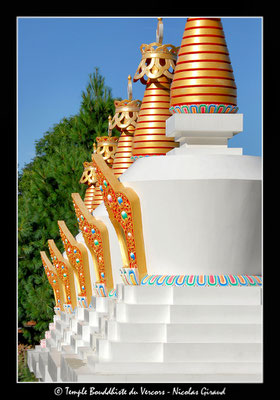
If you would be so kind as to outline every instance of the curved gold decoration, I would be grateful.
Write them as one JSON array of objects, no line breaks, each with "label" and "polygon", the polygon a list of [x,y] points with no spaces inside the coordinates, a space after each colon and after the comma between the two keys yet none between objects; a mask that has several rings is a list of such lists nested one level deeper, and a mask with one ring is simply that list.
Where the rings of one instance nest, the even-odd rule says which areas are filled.
[{"label": "curved gold decoration", "polygon": [[110,291],[114,288],[109,241],[109,237],[106,225],[101,221],[99,221],[89,213],[78,193],[72,193],[72,198],[75,211],[78,220],[79,226],[86,244],[91,253],[95,269],[96,285],[103,287],[104,296],[107,296]]},{"label": "curved gold decoration", "polygon": [[77,296],[75,287],[74,274],[73,270],[70,264],[63,256],[58,249],[53,239],[48,240],[48,244],[49,250],[51,257],[52,262],[60,279],[64,285],[67,309],[68,312],[69,306],[73,309],[77,306]]},{"label": "curved gold decoration", "polygon": [[79,290],[78,296],[84,300],[86,300],[85,305],[87,306],[91,303],[92,291],[91,280],[90,276],[89,263],[87,250],[83,244],[77,242],[67,227],[64,221],[58,221],[58,224],[61,237],[68,259],[73,269],[75,270],[79,285]]},{"label": "curved gold decoration", "polygon": [[162,44],[154,42],[150,44],[141,44],[140,49],[142,56],[140,63],[134,76],[134,82],[140,79],[142,83],[148,82],[144,79],[144,75],[147,75],[148,78],[155,79],[163,75],[172,80],[173,75],[173,71],[175,68],[175,62],[177,58],[177,54],[178,48],[170,44],[160,45]]},{"label": "curved gold decoration", "polygon": [[108,136],[101,136],[96,138],[97,146],[96,151],[93,152],[101,155],[108,165],[109,166],[111,167],[113,163],[117,147],[118,141],[119,138],[115,136],[111,136],[110,120],[111,118],[109,115],[108,121],[109,119],[108,126]]},{"label": "curved gold decoration", "polygon": [[62,309],[63,304],[65,304],[65,290],[63,285],[55,270],[55,269],[44,251],[40,251],[40,253],[44,269],[47,276],[49,282],[52,287],[54,294],[56,306],[54,307],[59,311],[63,310]]},{"label": "curved gold decoration", "polygon": [[158,18],[158,24],[156,34],[156,38],[157,42],[155,42],[148,44],[141,44],[140,49],[142,56],[140,63],[134,76],[134,82],[140,79],[142,83],[146,84],[146,80],[144,79],[144,75],[147,75],[147,77],[152,79],[156,79],[163,75],[170,79],[174,78],[173,77],[173,72],[175,68],[175,64],[177,57],[177,53],[180,47],[176,47],[170,44],[162,45],[163,35],[163,27],[162,18]]},{"label": "curved gold decoration", "polygon": [[83,162],[84,170],[79,182],[85,184],[86,184],[89,186],[97,182],[96,177],[95,175],[93,166],[91,162]]},{"label": "curved gold decoration", "polygon": [[109,215],[109,217],[116,231],[120,245],[123,263],[123,268],[130,269],[138,272],[140,280],[147,274],[146,262],[142,224],[140,201],[137,195],[133,189],[125,187],[116,177],[113,172],[106,164],[100,155],[93,153],[92,158],[101,192],[103,196],[103,200]]},{"label": "curved gold decoration", "polygon": [[140,100],[128,100],[126,99],[121,101],[116,100],[114,101],[115,109],[115,114],[113,118],[110,123],[111,130],[116,127],[119,131],[127,130],[127,134],[133,135],[133,130],[131,133],[131,129],[129,129],[132,125],[135,129],[137,120],[138,114],[140,108],[141,102]]}]

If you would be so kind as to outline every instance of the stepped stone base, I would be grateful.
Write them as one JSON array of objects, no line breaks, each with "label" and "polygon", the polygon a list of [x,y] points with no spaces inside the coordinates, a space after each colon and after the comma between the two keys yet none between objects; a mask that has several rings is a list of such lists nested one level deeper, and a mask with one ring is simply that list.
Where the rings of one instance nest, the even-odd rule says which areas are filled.
[{"label": "stepped stone base", "polygon": [[219,383],[234,382],[262,382],[262,314],[261,287],[160,287],[126,286],[118,284],[115,298],[92,298],[91,307],[87,309],[76,308],[73,314],[62,313],[55,316],[45,348],[38,346],[28,352],[28,367],[43,382],[78,382],[105,383],[148,382],[178,383],[213,382]]}]

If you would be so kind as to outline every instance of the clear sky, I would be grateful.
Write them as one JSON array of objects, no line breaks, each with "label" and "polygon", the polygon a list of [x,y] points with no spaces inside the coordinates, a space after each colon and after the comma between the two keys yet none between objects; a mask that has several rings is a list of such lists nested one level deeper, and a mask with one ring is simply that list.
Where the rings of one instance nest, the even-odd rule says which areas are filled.
[{"label": "clear sky", "polygon": [[[98,66],[101,75],[105,77],[105,84],[111,88],[114,97],[127,98],[127,78],[129,74],[133,77],[141,60],[140,45],[156,41],[157,16],[148,18],[134,17],[120,17],[105,18],[97,17],[73,18],[19,17],[17,27],[18,136],[18,166],[21,170],[35,155],[35,141],[40,139],[46,131],[63,118],[76,114],[79,110],[81,99],[81,93],[86,87],[89,75]],[[244,114],[244,130],[229,141],[229,147],[243,147],[243,154],[260,156],[262,152],[262,17],[225,17],[218,15],[222,20],[224,31],[236,82],[239,112]],[[163,43],[180,46],[187,17],[164,17]],[[139,81],[132,85],[134,99],[142,100],[145,86]]]}]

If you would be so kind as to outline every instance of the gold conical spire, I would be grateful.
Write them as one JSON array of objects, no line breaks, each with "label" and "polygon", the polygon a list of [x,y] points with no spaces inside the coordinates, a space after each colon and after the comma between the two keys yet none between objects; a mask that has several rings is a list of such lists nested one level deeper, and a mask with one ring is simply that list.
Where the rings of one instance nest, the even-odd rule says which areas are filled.
[{"label": "gold conical spire", "polygon": [[188,18],[185,28],[179,52],[171,88],[170,109],[171,113],[233,113],[237,112],[237,98],[235,81],[223,30],[222,24],[220,18]]},{"label": "gold conical spire", "polygon": [[[172,81],[177,55],[177,48],[170,44],[162,45],[163,27],[161,18],[159,18],[157,29],[157,40],[160,42],[155,42],[148,45],[144,44],[140,47],[142,54],[142,58],[134,77],[134,81],[140,80],[146,87],[140,110],[134,135],[132,154],[136,158],[141,156],[154,155],[164,155],[178,145],[173,138],[165,136],[165,122],[171,115],[169,110],[170,96],[170,86]],[[145,74],[148,78],[147,80],[143,79]]]},{"label": "gold conical spire", "polygon": [[128,95],[128,99],[114,102],[115,106],[115,114],[113,118],[110,122],[110,128],[113,129],[114,127],[120,131],[121,133],[118,143],[117,149],[113,163],[112,170],[118,178],[133,162],[132,157],[133,136],[135,129],[141,102],[140,100],[132,100],[132,86],[131,77],[129,74],[128,79],[128,85],[127,89]]}]

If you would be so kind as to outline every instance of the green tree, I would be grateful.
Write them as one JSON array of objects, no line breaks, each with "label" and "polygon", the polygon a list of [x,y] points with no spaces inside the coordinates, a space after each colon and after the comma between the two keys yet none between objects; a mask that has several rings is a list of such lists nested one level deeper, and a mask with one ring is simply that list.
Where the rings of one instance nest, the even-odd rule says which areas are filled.
[{"label": "green tree", "polygon": [[[52,127],[36,144],[36,154],[31,163],[27,164],[19,174],[18,179],[18,324],[22,328],[24,338],[31,344],[37,343],[42,337],[53,317],[54,296],[42,266],[40,251],[48,251],[47,239],[53,239],[62,253],[64,251],[57,224],[57,220],[64,220],[74,236],[78,233],[78,227],[72,202],[71,193],[78,192],[83,199],[86,187],[78,183],[83,171],[83,161],[90,161],[96,136],[106,135],[108,127],[108,116],[114,114],[114,102],[110,88],[106,87],[104,78],[100,75],[97,68],[94,73],[89,75],[89,83],[83,92],[79,111],[76,115],[63,119]],[[26,326],[29,320],[36,320],[36,325],[31,328]],[[114,136],[119,134],[113,131]]]}]

